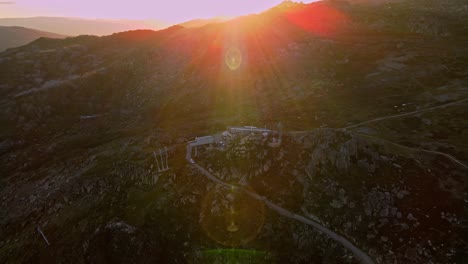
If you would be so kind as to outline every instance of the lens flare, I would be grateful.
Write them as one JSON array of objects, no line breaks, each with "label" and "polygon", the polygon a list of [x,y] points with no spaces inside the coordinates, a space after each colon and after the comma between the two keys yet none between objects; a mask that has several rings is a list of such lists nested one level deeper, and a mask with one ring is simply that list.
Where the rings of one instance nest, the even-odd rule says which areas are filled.
[{"label": "lens flare", "polygon": [[339,29],[345,25],[350,23],[350,19],[342,12],[325,1],[318,1],[320,2],[313,3],[302,9],[296,9],[286,12],[286,18],[293,24],[313,34],[325,37],[331,37],[336,35]]},{"label": "lens flare", "polygon": [[253,250],[254,249],[245,249],[232,248],[228,249],[212,249],[201,251],[195,252],[192,258],[188,260],[188,263],[205,264],[221,263],[226,264],[242,264],[246,263],[255,264],[265,264],[276,263],[274,256],[270,252]]},{"label": "lens flare", "polygon": [[247,195],[240,190],[236,189],[228,189],[219,185],[209,192],[205,198],[202,206],[201,219],[201,223],[203,228],[210,238],[223,245],[232,247],[242,245],[254,239],[260,231],[264,221],[264,205],[260,202]]},{"label": "lens flare", "polygon": [[233,47],[229,47],[231,48],[228,48],[225,54],[225,62],[229,69],[231,70],[235,70],[239,68],[242,62],[242,56],[241,51],[237,48]]}]

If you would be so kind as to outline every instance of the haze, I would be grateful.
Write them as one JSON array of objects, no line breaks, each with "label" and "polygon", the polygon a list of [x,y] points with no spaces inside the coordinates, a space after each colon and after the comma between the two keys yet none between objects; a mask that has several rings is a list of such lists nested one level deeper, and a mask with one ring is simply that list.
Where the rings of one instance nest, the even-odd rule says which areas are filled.
[{"label": "haze", "polygon": [[169,23],[178,23],[198,18],[227,17],[231,17],[260,12],[279,4],[281,0],[253,0],[231,1],[209,0],[179,0],[163,1],[141,0],[124,1],[102,0],[98,1],[92,0],[70,1],[48,0],[19,0],[13,3],[5,4],[0,5],[0,17],[21,17],[44,16],[73,17],[89,18],[112,19],[155,19],[162,20]]}]

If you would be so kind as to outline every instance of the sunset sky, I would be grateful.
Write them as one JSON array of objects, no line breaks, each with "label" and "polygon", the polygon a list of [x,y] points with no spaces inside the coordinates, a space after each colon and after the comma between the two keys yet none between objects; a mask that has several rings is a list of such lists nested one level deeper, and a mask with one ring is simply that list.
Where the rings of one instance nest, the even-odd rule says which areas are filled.
[{"label": "sunset sky", "polygon": [[[283,0],[238,0],[234,1],[216,0],[170,0],[166,1],[156,0],[17,0],[15,1],[0,1],[0,18],[13,17],[52,16],[89,18],[118,19],[154,19],[172,23],[182,22],[197,18],[230,17],[260,12],[280,3]],[[302,2],[313,2],[311,0]]]}]

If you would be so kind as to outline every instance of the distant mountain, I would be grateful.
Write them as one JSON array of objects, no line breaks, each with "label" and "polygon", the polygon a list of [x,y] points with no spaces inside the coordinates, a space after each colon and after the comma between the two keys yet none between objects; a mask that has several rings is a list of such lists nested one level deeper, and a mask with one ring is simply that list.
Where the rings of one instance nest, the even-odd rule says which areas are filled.
[{"label": "distant mountain", "polygon": [[25,45],[37,39],[42,37],[53,38],[64,38],[67,36],[63,35],[41,31],[33,29],[15,26],[10,27],[0,26],[0,52],[12,47],[16,47]]},{"label": "distant mountain", "polygon": [[231,18],[216,17],[218,18],[204,19],[196,19],[181,23],[181,24],[178,25],[188,28],[190,28],[201,27],[210,24],[218,23],[227,21]]},{"label": "distant mountain", "polygon": [[169,26],[169,24],[161,21],[151,20],[114,20],[92,19],[73,18],[61,17],[33,17],[29,18],[0,18],[0,26],[18,26],[30,28],[38,30],[53,32],[59,34],[75,36],[78,35],[95,35],[99,36],[108,35],[119,32],[141,29],[148,29],[157,30]]}]

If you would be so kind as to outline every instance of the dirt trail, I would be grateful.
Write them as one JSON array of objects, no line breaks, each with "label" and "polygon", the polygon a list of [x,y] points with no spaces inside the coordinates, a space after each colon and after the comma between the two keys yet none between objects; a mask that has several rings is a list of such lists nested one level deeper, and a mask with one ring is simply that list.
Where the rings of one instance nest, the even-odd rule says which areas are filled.
[{"label": "dirt trail", "polygon": [[424,152],[443,156],[460,165],[466,169],[468,169],[468,165],[467,165],[448,154],[441,152],[437,151],[425,150],[427,149],[414,148],[406,146],[393,142],[383,139],[364,134],[358,133],[352,133],[359,136],[368,138],[382,142],[394,145],[403,148],[410,150]]},{"label": "dirt trail", "polygon": [[376,122],[388,119],[397,118],[416,114],[440,108],[442,108],[453,105],[468,101],[468,98],[461,100],[441,105],[431,107],[422,109],[415,111],[401,114],[388,116],[377,118],[370,120],[342,128],[344,129],[348,129],[352,128],[366,124],[374,122]]}]

